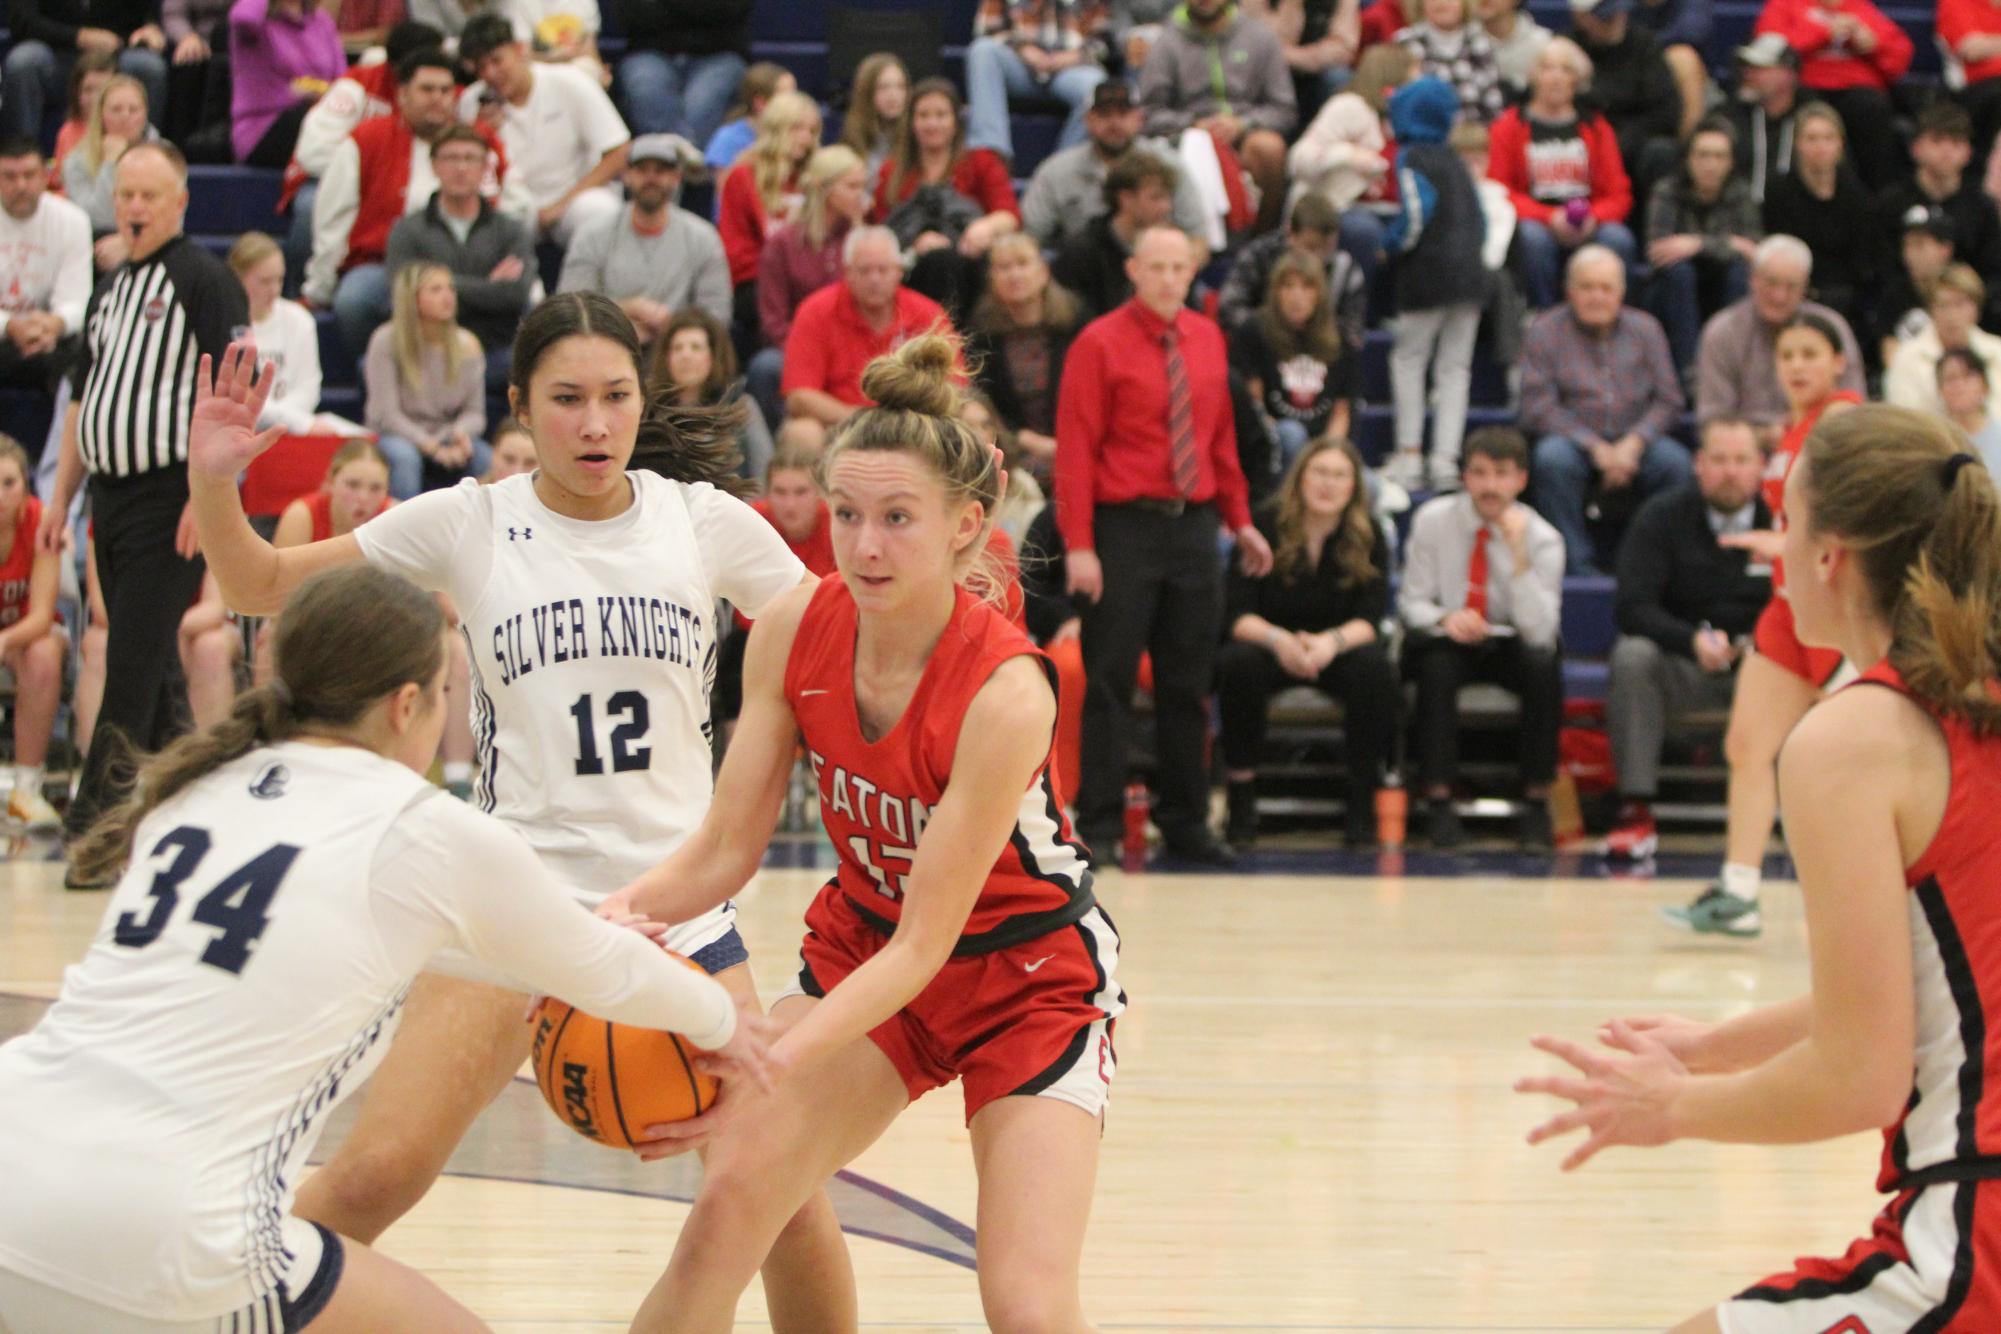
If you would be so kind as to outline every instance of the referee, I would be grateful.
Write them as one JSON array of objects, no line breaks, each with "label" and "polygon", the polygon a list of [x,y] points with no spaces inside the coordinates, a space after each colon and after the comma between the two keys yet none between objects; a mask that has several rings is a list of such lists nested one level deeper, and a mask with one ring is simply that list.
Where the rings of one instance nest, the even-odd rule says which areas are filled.
[{"label": "referee", "polygon": [[177,633],[181,617],[197,596],[204,573],[188,512],[187,449],[199,360],[204,353],[219,360],[232,335],[249,324],[245,290],[223,264],[181,233],[188,200],[186,160],[170,143],[156,140],[132,146],[119,158],[115,179],[115,226],[130,242],[130,259],[99,285],[86,312],[82,355],[71,376],[77,390],[64,421],[54,493],[44,509],[37,545],[57,552],[72,501],[88,475],[100,582],[109,619],[105,688],[97,728],[64,828],[71,839],[83,833],[101,811],[122,797],[113,764],[131,748],[154,751],[169,741],[180,717]]}]

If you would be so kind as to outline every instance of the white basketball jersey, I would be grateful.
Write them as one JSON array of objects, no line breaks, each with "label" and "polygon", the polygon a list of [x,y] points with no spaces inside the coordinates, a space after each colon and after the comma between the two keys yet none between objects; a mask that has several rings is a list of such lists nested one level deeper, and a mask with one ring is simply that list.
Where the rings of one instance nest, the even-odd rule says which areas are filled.
[{"label": "white basketball jersey", "polygon": [[253,751],[156,809],[139,828],[133,856],[86,956],[67,970],[59,1001],[35,1030],[0,1049],[0,1265],[126,1311],[190,1320],[249,1305],[271,1290],[287,1262],[280,1230],[297,1172],[318,1136],[324,1113],[370,1074],[397,1019],[408,984],[435,943],[385,941],[371,905],[370,869],[385,832],[414,802],[450,800],[409,769],[364,750],[291,743]]},{"label": "white basketball jersey", "polygon": [[[633,471],[634,505],[612,520],[578,521],[544,507],[528,474],[486,487],[471,481],[400,504],[355,532],[367,559],[454,599],[471,656],[473,728],[482,756],[478,803],[516,829],[571,888],[593,903],[661,860],[701,823],[712,795],[709,699],[717,653],[716,599],[726,598],[751,616],[806,575],[775,529],[747,505],[706,484],[685,484]],[[728,932],[731,917],[721,910],[676,929],[673,948],[691,953]]]}]

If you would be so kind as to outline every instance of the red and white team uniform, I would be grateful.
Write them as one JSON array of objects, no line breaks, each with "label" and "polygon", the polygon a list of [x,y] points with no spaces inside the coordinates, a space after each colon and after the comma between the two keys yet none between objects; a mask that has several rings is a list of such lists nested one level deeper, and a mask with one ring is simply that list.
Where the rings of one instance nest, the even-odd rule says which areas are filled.
[{"label": "red and white team uniform", "polygon": [[[1844,660],[1839,651],[1805,647],[1798,639],[1791,606],[1785,594],[1783,563],[1773,562],[1773,594],[1754,628],[1754,644],[1759,654],[1816,687],[1826,688],[1840,670]],[[1807,439],[1829,403],[1861,403],[1859,395],[1845,390],[1836,392],[1817,412],[1788,428],[1769,457],[1762,485],[1763,495],[1779,532],[1785,528],[1784,495],[1786,480]]]},{"label": "red and white team uniform", "polygon": [[38,531],[42,509],[41,502],[32,495],[24,498],[16,523],[13,543],[4,561],[0,561],[0,630],[15,624],[26,614],[31,576],[36,553],[35,535]]},{"label": "red and white team uniform", "polygon": [[[1973,1334],[2001,1330],[2001,1082],[1994,1075],[2001,1061],[2001,876],[2001,737],[1980,738],[1964,722],[1935,715],[1949,748],[1950,792],[1942,824],[1930,845],[1906,874],[1916,1002],[1915,1073],[1904,1114],[1886,1131],[1878,1188],[1893,1196],[1866,1237],[1836,1259],[1802,1259],[1792,1271],[1767,1279],[1717,1308],[1724,1334]],[[1887,661],[1862,675],[1857,682],[1910,693]]]},{"label": "red and white team uniform", "polygon": [[[1112,1027],[1126,1000],[1115,978],[1119,938],[1094,899],[1089,861],[1056,798],[1046,757],[1020,801],[1013,834],[988,875],[950,960],[918,997],[869,1035],[896,1067],[912,1099],[962,1078],[968,1122],[984,1105],[1008,1095],[1040,1095],[1067,1101],[1095,1115],[1103,1112],[1115,1068]],[[1011,657],[1032,655],[1048,671],[1047,660],[1009,619],[964,589],[904,713],[889,733],[871,744],[861,731],[853,690],[857,608],[838,573],[822,581],[799,625],[783,684],[815,770],[823,823],[839,855],[838,872],[808,909],[797,993],[821,997],[886,944],[900,919],[907,877],[925,826],[946,791],[966,709],[994,671]]]}]

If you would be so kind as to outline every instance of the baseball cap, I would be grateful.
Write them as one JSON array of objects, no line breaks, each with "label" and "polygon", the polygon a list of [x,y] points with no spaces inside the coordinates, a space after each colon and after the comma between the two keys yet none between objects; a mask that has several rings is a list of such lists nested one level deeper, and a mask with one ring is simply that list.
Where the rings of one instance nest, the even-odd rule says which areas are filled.
[{"label": "baseball cap", "polygon": [[1952,241],[1955,234],[1951,220],[1944,210],[1934,205],[1919,203],[1911,205],[1902,215],[1901,228],[1904,233],[1922,230],[1941,240]]},{"label": "baseball cap", "polygon": [[1588,15],[1595,18],[1609,19],[1629,11],[1629,0],[1569,0],[1569,6],[1573,15]]},{"label": "baseball cap", "polygon": [[1751,42],[1736,49],[1735,58],[1739,64],[1756,68],[1774,68],[1782,65],[1797,68],[1798,54],[1780,33],[1769,32],[1760,35]]},{"label": "baseball cap", "polygon": [[1095,111],[1129,111],[1134,105],[1131,87],[1120,79],[1106,79],[1097,84],[1093,94],[1091,109]]},{"label": "baseball cap", "polygon": [[661,132],[636,136],[631,142],[628,155],[628,163],[634,165],[644,161],[655,161],[680,169],[699,168],[703,162],[702,156],[689,141],[682,136],[674,133]]}]

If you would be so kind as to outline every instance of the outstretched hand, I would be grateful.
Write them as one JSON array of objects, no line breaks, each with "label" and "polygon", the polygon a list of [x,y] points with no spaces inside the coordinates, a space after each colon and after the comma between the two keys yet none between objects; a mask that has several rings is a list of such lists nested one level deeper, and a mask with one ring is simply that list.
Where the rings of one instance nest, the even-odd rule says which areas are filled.
[{"label": "outstretched hand", "polygon": [[1611,1054],[1564,1039],[1541,1035],[1530,1039],[1533,1046],[1567,1062],[1584,1076],[1531,1076],[1515,1081],[1515,1092],[1547,1094],[1571,1101],[1575,1106],[1541,1123],[1529,1133],[1528,1142],[1533,1145],[1578,1128],[1588,1129],[1588,1138],[1562,1161],[1563,1171],[1576,1170],[1604,1148],[1616,1145],[1647,1147],[1662,1145],[1674,1138],[1669,1111],[1690,1073],[1665,1043],[1647,1033],[1633,1030],[1620,1021],[1613,1021],[1606,1038],[1622,1054]]},{"label": "outstretched hand", "polygon": [[275,380],[275,370],[268,369],[259,376],[254,345],[240,341],[231,343],[212,379],[211,360],[205,353],[200,360],[189,440],[189,465],[196,473],[233,481],[247,465],[277,442],[287,430],[281,423],[259,432],[256,426]]}]

